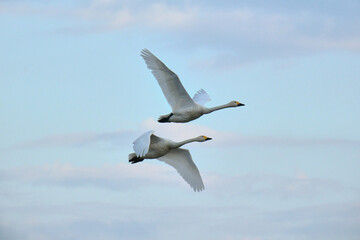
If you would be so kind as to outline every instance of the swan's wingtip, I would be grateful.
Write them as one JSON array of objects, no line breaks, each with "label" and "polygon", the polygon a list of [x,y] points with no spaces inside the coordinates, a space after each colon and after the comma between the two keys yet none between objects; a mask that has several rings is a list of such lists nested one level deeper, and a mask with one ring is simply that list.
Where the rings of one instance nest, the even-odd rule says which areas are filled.
[{"label": "swan's wingtip", "polygon": [[201,188],[195,188],[193,189],[195,193],[196,192],[201,192],[206,188],[203,187],[199,187]]},{"label": "swan's wingtip", "polygon": [[204,185],[199,185],[201,186],[194,186],[192,187],[194,192],[200,192],[204,190],[205,190],[205,189]]},{"label": "swan's wingtip", "polygon": [[147,48],[143,48],[145,49],[142,49],[140,53],[141,53],[141,56],[151,54],[151,53]]}]

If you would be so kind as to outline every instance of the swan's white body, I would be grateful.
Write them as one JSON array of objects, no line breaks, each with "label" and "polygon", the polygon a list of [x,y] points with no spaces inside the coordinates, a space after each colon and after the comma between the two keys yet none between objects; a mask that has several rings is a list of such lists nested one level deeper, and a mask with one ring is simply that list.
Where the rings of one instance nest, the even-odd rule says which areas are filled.
[{"label": "swan's white body", "polygon": [[141,53],[141,55],[157,80],[166,98],[172,109],[172,113],[160,116],[158,122],[188,122],[198,118],[204,114],[206,114],[225,108],[243,106],[245,105],[236,101],[231,101],[230,103],[211,108],[204,107],[204,104],[211,100],[208,94],[202,89],[197,92],[196,93],[193,98],[190,97],[180,81],[177,75],[173,72],[162,62],[148,50],[144,49]]},{"label": "swan's white body", "polygon": [[129,154],[129,162],[136,163],[144,160],[145,159],[157,159],[166,163],[175,168],[177,171],[183,178],[193,189],[195,191],[201,191],[205,188],[198,169],[194,163],[191,156],[190,152],[186,149],[179,148],[183,145],[192,142],[201,142],[206,141],[212,139],[205,136],[200,136],[196,138],[189,139],[181,142],[175,142],[171,140],[167,139],[161,138],[153,134],[155,131],[148,131],[142,135],[133,142],[133,148],[136,153]]}]

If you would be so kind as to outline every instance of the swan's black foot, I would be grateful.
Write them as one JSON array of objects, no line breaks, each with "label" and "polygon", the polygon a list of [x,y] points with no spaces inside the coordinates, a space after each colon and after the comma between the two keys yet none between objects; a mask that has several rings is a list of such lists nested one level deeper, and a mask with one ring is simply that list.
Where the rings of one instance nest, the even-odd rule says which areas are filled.
[{"label": "swan's black foot", "polygon": [[174,115],[173,113],[168,114],[170,115],[164,116],[160,116],[158,120],[158,122],[162,123],[169,122],[170,122],[170,117]]},{"label": "swan's black foot", "polygon": [[140,162],[144,160],[143,158],[135,157],[134,157],[128,161],[132,164],[134,164]]}]

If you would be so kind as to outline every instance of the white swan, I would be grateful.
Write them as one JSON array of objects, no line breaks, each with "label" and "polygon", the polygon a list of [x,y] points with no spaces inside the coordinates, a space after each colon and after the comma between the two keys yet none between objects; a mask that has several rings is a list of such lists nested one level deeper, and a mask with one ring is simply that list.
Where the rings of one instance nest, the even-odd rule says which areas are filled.
[{"label": "white swan", "polygon": [[136,153],[129,154],[129,162],[133,164],[139,162],[143,161],[145,159],[157,159],[166,163],[175,168],[177,171],[183,178],[193,189],[195,191],[201,191],[204,189],[204,185],[198,169],[193,161],[191,156],[189,150],[181,148],[180,147],[185,144],[192,142],[202,142],[207,141],[212,139],[205,136],[201,136],[180,142],[175,142],[171,140],[167,139],[161,138],[153,134],[155,131],[148,131],[143,134],[133,142],[133,148]]},{"label": "white swan", "polygon": [[220,109],[232,107],[245,106],[237,101],[232,101],[226,104],[215,107],[209,108],[202,106],[206,103],[211,100],[208,94],[202,89],[197,92],[192,99],[184,88],[177,75],[173,72],[162,62],[147,49],[142,49],[141,55],[157,80],[166,98],[172,109],[170,114],[160,116],[157,122],[188,122],[198,118],[204,114],[207,114]]}]

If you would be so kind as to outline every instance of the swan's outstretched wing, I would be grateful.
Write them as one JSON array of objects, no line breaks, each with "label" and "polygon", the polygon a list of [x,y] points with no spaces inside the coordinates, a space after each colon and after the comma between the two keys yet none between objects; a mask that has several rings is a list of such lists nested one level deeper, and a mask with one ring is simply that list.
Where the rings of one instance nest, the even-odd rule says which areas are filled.
[{"label": "swan's outstretched wing", "polygon": [[193,97],[194,102],[195,102],[201,105],[205,105],[207,102],[211,101],[211,99],[209,95],[207,94],[205,90],[201,89],[198,91],[197,91]]},{"label": "swan's outstretched wing", "polygon": [[204,185],[198,169],[194,163],[190,154],[189,150],[180,148],[178,148],[170,151],[165,155],[159,158],[159,160],[164,162],[175,168],[177,171],[183,178],[193,189],[195,191],[201,191],[204,189]]},{"label": "swan's outstretched wing", "polygon": [[193,106],[194,102],[184,88],[177,75],[173,72],[162,62],[147,49],[143,49],[141,52],[141,55],[145,61],[147,66],[152,72],[161,88],[163,93],[165,96],[173,111],[174,112],[180,109]]},{"label": "swan's outstretched wing", "polygon": [[146,132],[136,139],[133,143],[133,148],[135,152],[137,157],[142,157],[146,155],[149,149],[150,143],[150,138],[154,131],[149,131],[147,132]]}]

